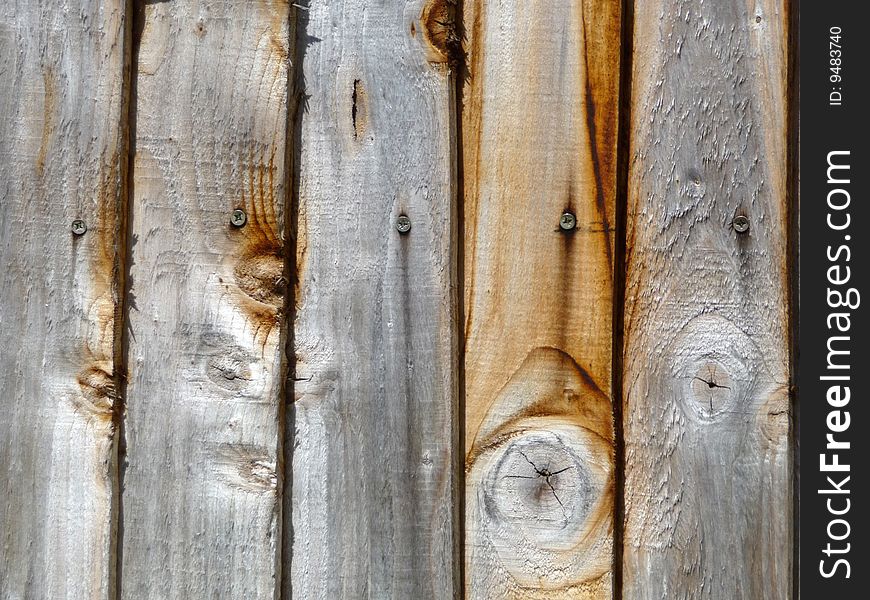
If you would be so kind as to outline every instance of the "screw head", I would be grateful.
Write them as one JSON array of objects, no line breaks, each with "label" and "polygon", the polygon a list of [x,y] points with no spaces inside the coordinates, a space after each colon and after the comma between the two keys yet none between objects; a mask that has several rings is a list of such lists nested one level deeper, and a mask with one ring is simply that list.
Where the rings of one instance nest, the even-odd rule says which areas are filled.
[{"label": "screw head", "polygon": [[560,217],[559,226],[563,231],[567,231],[575,229],[576,225],[576,216],[572,213],[568,212],[564,212]]},{"label": "screw head", "polygon": [[80,219],[76,219],[72,221],[71,228],[72,233],[77,236],[83,235],[87,230],[86,223]]},{"label": "screw head", "polygon": [[732,222],[732,224],[736,232],[740,233],[744,233],[748,231],[750,226],[749,220],[746,216],[742,215],[736,216]]},{"label": "screw head", "polygon": [[396,221],[396,228],[400,234],[404,234],[408,233],[411,228],[411,221],[409,217],[403,214],[404,215],[399,215]]},{"label": "screw head", "polygon": [[245,211],[241,209],[237,208],[232,212],[230,221],[233,226],[237,227],[241,227],[245,224],[247,219]]}]

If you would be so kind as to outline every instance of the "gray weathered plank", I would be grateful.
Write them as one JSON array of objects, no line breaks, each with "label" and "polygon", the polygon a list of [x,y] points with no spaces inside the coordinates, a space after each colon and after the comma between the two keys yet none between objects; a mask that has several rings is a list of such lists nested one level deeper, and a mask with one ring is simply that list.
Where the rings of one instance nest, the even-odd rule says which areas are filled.
[{"label": "gray weathered plank", "polygon": [[[137,17],[136,137],[133,170],[127,411],[125,430],[127,468],[124,473],[122,598],[276,598],[280,571],[280,458],[283,364],[285,146],[286,138],[290,6],[285,2],[177,2],[144,3]],[[230,225],[231,211],[239,206],[247,212],[247,224],[239,229]]]},{"label": "gray weathered plank", "polygon": [[[692,2],[677,0],[638,1],[635,23],[628,218],[627,222],[624,402],[626,455],[624,561],[624,585],[626,598],[782,599],[791,597],[792,511],[788,348],[786,132],[787,114],[787,4],[784,0]],[[749,232],[735,232],[732,220],[741,213],[750,219]]]},{"label": "gray weathered plank", "polygon": [[[117,492],[114,412],[116,381],[115,365],[119,327],[116,317],[122,286],[119,268],[123,251],[123,183],[126,160],[124,61],[125,51],[125,2],[117,0],[60,0],[35,2],[4,2],[0,8],[0,265],[0,435],[0,598],[110,598],[114,587],[114,509]],[[82,237],[71,234],[71,221],[82,218],[88,229]]]},{"label": "gray weathered plank", "polygon": [[[613,272],[620,23],[620,3],[609,1],[504,3],[479,0],[465,2],[470,76],[466,82],[462,117],[465,191],[466,484],[466,597],[476,599],[610,599],[612,591],[614,482],[615,477],[611,393]],[[576,215],[576,228],[565,232],[559,226],[564,210]]]},{"label": "gray weathered plank", "polygon": [[[377,3],[360,0],[313,2],[308,12],[300,13],[298,63],[305,81],[299,136],[299,198],[295,340],[295,400],[292,420],[293,468],[285,513],[292,516],[292,550],[292,576],[286,578],[285,596],[307,600],[447,598],[455,597],[454,438],[456,387],[454,256],[455,141],[452,126],[452,76],[447,64],[452,44],[450,3],[418,1]],[[394,226],[400,213],[411,218],[412,231],[402,236]]]}]

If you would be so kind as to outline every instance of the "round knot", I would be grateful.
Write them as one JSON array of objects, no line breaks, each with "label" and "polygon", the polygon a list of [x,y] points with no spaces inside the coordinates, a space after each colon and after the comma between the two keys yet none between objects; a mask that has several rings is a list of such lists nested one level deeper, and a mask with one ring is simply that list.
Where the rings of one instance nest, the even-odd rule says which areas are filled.
[{"label": "round knot", "polygon": [[674,339],[667,352],[671,354],[673,362],[672,376],[677,380],[682,391],[679,395],[679,401],[683,414],[697,422],[708,422],[738,415],[747,410],[745,404],[751,401],[753,378],[749,365],[757,364],[760,359],[758,351],[750,338],[730,321],[718,315],[702,315],[688,322]]},{"label": "round knot", "polygon": [[481,478],[472,510],[476,511],[482,541],[498,556],[500,563],[520,585],[541,587],[552,590],[596,579],[609,570],[611,549],[600,543],[611,526],[611,514],[613,509],[610,444],[584,427],[552,417],[525,418],[512,433],[507,433],[480,455],[473,467]]},{"label": "round knot", "polygon": [[509,443],[492,471],[487,483],[487,505],[490,518],[515,527],[527,529],[526,534],[540,545],[546,546],[552,538],[553,531],[561,531],[576,523],[584,521],[589,511],[591,486],[590,476],[579,457],[554,433],[540,430]]}]

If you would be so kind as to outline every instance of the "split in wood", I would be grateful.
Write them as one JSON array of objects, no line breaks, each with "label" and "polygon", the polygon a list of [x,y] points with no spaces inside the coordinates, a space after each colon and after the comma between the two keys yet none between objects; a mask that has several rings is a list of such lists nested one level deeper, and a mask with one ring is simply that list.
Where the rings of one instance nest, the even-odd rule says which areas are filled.
[{"label": "split in wood", "polygon": [[[717,388],[722,389],[732,389],[728,386],[720,385],[715,382],[712,373],[710,374],[711,379],[709,380],[696,376],[692,379],[700,381],[704,383],[711,389]],[[711,392],[710,399],[710,410],[712,414],[713,408],[713,396]]]},{"label": "split in wood", "polygon": [[536,476],[510,475],[506,475],[505,478],[534,479],[543,477],[545,482],[560,506],[566,519],[568,518],[564,505],[558,496],[555,489],[550,480],[550,478],[566,471],[574,467],[569,466],[554,472],[549,472],[549,465],[543,469],[539,469],[528,457],[525,453],[520,450],[519,452],[523,457],[532,467],[536,473]]}]

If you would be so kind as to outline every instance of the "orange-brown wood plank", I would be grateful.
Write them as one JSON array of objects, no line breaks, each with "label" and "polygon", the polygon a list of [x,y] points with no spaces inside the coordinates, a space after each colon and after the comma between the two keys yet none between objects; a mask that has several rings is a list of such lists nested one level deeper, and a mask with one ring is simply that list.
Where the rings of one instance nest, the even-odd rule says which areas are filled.
[{"label": "orange-brown wood plank", "polygon": [[[578,2],[466,2],[465,27],[468,40],[468,75],[463,93],[463,142],[465,197],[465,443],[466,447],[465,594],[474,599],[610,599],[613,575],[614,435],[611,398],[614,238],[620,23],[620,3],[607,0]],[[560,226],[563,213],[571,213],[577,222],[565,229]]]}]

